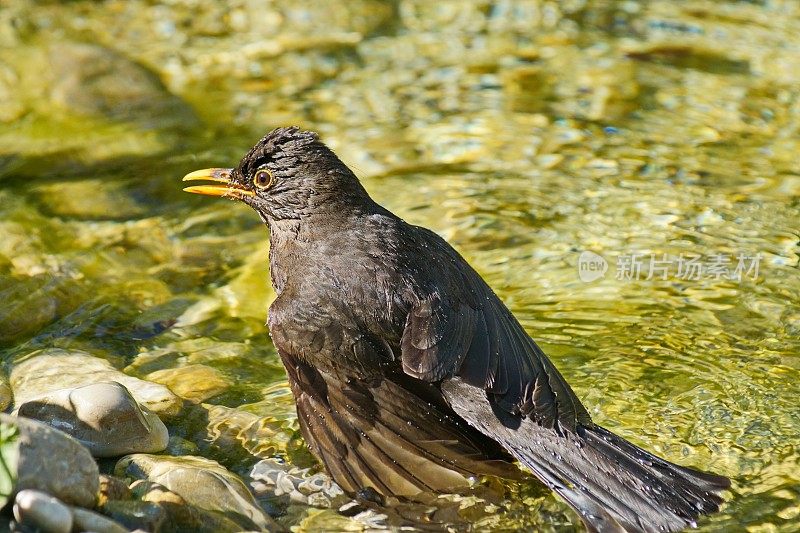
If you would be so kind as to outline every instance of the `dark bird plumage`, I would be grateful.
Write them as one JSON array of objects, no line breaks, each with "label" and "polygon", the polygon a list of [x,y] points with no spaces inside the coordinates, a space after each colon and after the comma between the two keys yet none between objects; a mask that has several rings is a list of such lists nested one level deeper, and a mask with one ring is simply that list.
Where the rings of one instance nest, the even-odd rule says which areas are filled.
[{"label": "dark bird plumage", "polygon": [[269,311],[269,330],[285,367],[296,402],[301,429],[308,446],[342,487],[351,494],[368,487],[383,495],[412,496],[422,491],[443,491],[467,485],[469,476],[485,474],[517,478],[514,457],[576,509],[589,531],[676,531],[692,524],[700,515],[717,511],[722,501],[718,493],[729,486],[729,479],[675,465],[656,457],[595,424],[569,385],[494,292],[457,252],[434,232],[408,224],[372,200],[355,176],[315,135],[295,128],[279,128],[260,140],[234,169],[213,169],[188,175],[186,180],[207,179],[223,184],[187,188],[191,192],[238,198],[255,209],[270,228],[270,261],[272,282],[278,296]]}]

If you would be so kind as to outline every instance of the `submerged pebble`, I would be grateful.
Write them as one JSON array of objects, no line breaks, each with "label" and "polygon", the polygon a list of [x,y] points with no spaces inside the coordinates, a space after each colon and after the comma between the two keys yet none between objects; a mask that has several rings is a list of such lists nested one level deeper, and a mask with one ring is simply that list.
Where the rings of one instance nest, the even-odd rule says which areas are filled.
[{"label": "submerged pebble", "polygon": [[53,43],[48,52],[48,59],[52,67],[53,80],[49,96],[53,103],[73,113],[99,116],[110,119],[137,122],[161,128],[178,125],[184,127],[196,125],[197,121],[191,108],[178,98],[168,92],[158,77],[147,68],[108,48],[98,45],[65,41]]},{"label": "submerged pebble", "polygon": [[84,509],[73,507],[71,510],[75,529],[79,531],[99,533],[125,533],[129,530],[111,519],[95,512]]},{"label": "submerged pebble", "polygon": [[115,220],[137,218],[145,214],[145,208],[132,197],[121,183],[97,179],[82,180],[44,184],[32,189],[37,199],[48,213],[60,217],[84,219]]},{"label": "submerged pebble", "polygon": [[162,507],[155,503],[132,500],[110,500],[101,509],[104,514],[122,525],[128,530],[142,530],[150,532],[160,532],[163,525],[166,519],[166,513]]},{"label": "submerged pebble", "polygon": [[159,484],[178,495],[188,503],[203,509],[242,517],[251,522],[251,526],[263,529],[276,529],[274,521],[259,507],[250,491],[241,479],[214,461],[205,458],[188,456],[176,457],[137,454],[124,457],[115,466],[115,475],[147,480]]},{"label": "submerged pebble", "polygon": [[148,480],[138,480],[131,484],[131,489],[140,500],[157,504],[163,508],[167,516],[167,522],[171,528],[177,531],[191,531],[199,533],[233,532],[252,527],[252,522],[245,518],[239,520],[238,522],[231,517],[219,511],[210,511],[188,503],[179,495],[171,491],[162,485]]},{"label": "submerged pebble", "polygon": [[105,474],[100,474],[99,479],[98,504],[102,506],[107,500],[125,500],[132,499],[132,494],[127,482],[123,478]]},{"label": "submerged pebble", "polygon": [[56,296],[42,277],[28,277],[4,276],[0,275],[0,297],[7,304],[0,307],[0,345],[9,344],[18,339],[35,333],[55,319],[57,312],[58,304]]},{"label": "submerged pebble", "polygon": [[185,366],[159,370],[146,375],[147,380],[163,384],[180,397],[195,402],[203,402],[226,391],[233,383],[219,371],[211,367],[200,364],[192,364]]},{"label": "submerged pebble", "polygon": [[294,432],[288,422],[258,415],[236,408],[231,408],[219,405],[199,404],[186,409],[181,421],[181,427],[185,432],[187,438],[197,446],[201,453],[225,464],[252,464],[261,459],[272,457],[277,453],[286,452]]},{"label": "submerged pebble", "polygon": [[95,457],[110,457],[139,452],[154,453],[165,449],[169,438],[166,426],[155,414],[145,407],[140,406],[123,385],[115,382],[101,382],[71,389],[62,389],[23,403],[18,407],[18,415],[40,420],[73,436],[88,448]]}]

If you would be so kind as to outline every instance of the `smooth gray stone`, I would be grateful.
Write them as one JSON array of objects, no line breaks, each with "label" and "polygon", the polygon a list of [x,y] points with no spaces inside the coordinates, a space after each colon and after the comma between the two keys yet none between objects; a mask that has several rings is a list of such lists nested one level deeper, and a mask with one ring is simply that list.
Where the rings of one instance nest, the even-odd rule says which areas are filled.
[{"label": "smooth gray stone", "polygon": [[71,436],[36,421],[0,413],[0,421],[4,434],[15,430],[19,433],[12,443],[7,443],[3,459],[14,454],[16,465],[8,465],[15,482],[15,489],[20,491],[28,489],[40,490],[56,497],[63,502],[84,507],[94,507],[99,487],[99,472],[98,467],[88,450]]},{"label": "smooth gray stone", "polygon": [[69,507],[57,499],[41,491],[27,489],[21,491],[17,494],[13,508],[13,513],[17,522],[34,530],[38,529],[46,533],[70,533],[73,525],[73,517]]},{"label": "smooth gray stone", "polygon": [[163,385],[149,382],[127,375],[113,367],[109,362],[82,351],[57,349],[56,348],[30,353],[25,360],[14,365],[10,375],[10,382],[17,406],[59,390],[79,387],[99,382],[112,381],[122,384],[129,390],[138,403],[160,416],[174,416],[180,411],[183,401]]},{"label": "smooth gray stone", "polygon": [[165,449],[169,438],[166,426],[155,414],[145,407],[139,405],[126,387],[116,382],[101,382],[71,389],[63,389],[49,393],[19,405],[17,413],[21,416],[40,420],[73,436],[86,446],[95,457],[111,457],[134,453],[156,453]]}]

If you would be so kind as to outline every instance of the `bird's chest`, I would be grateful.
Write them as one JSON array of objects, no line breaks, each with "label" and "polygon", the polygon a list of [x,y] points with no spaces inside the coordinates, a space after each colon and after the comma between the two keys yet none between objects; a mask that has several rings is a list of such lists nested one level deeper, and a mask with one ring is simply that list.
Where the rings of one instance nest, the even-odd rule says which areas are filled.
[{"label": "bird's chest", "polygon": [[290,354],[338,373],[361,376],[382,374],[386,367],[394,364],[407,311],[402,304],[401,294],[398,290],[402,284],[390,267],[371,255],[360,250],[346,247],[325,246],[309,250],[302,261],[293,261],[293,269],[277,272],[284,281],[278,297],[270,308],[269,325],[274,343],[283,356]]}]

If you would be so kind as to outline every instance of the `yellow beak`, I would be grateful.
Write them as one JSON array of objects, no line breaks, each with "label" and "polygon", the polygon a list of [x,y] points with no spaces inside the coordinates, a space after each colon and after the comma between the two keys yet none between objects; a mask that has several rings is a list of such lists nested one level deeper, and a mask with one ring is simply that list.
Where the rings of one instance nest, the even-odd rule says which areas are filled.
[{"label": "yellow beak", "polygon": [[213,196],[240,198],[247,196],[255,196],[254,192],[243,188],[230,180],[233,169],[227,168],[210,168],[191,172],[185,176],[181,181],[208,181],[220,183],[221,185],[214,184],[190,186],[183,189],[185,192]]}]

